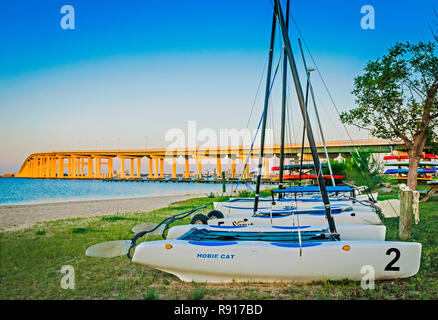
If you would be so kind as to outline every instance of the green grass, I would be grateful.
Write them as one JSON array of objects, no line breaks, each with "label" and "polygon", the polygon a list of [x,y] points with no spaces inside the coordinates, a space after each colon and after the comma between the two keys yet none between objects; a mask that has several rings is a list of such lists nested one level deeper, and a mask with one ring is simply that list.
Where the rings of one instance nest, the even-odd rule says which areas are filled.
[{"label": "green grass", "polygon": [[[20,231],[0,233],[0,299],[170,299],[438,299],[438,203],[437,199],[421,204],[420,223],[413,226],[412,241],[417,241],[423,244],[421,267],[418,275],[405,279],[376,282],[376,290],[362,290],[358,281],[331,281],[306,284],[276,283],[238,283],[222,284],[186,283],[179,280],[174,276],[148,267],[131,263],[125,256],[112,259],[98,259],[85,256],[86,248],[98,242],[132,238],[131,228],[137,224],[145,222],[159,222],[165,217],[199,206],[206,204],[207,208],[200,211],[206,213],[212,209],[212,203],[226,198],[203,197],[171,204],[169,207],[146,213],[142,212],[101,217],[71,219],[41,223],[30,229]],[[60,268],[65,265],[72,265],[75,271],[75,290],[63,290],[60,285],[63,275]],[[398,218],[386,219],[387,231],[387,240],[397,240]],[[182,224],[189,223],[189,218],[177,223]],[[151,237],[147,240],[161,239],[159,237]]]}]

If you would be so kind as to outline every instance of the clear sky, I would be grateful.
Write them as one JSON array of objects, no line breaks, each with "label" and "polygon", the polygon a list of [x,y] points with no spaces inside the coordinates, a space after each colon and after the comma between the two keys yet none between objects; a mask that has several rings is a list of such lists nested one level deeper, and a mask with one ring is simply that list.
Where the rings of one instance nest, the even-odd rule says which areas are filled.
[{"label": "clear sky", "polygon": [[[164,135],[169,129],[176,128],[186,131],[188,120],[196,120],[198,129],[210,128],[219,133],[220,129],[255,127],[261,114],[264,79],[250,121],[249,116],[266,61],[269,42],[272,13],[272,0],[172,0],[164,1],[30,0],[0,1],[0,172],[16,172],[29,153],[48,150],[165,147]],[[292,13],[340,110],[345,110],[355,105],[352,94],[353,78],[359,74],[368,60],[376,59],[398,41],[427,41],[432,39],[428,24],[434,21],[433,5],[438,9],[438,1],[427,0],[409,1],[404,0],[292,1]],[[312,73],[313,79],[327,140],[344,140],[348,138],[317,75]],[[269,124],[279,137],[280,72],[274,86]],[[63,30],[60,26],[62,6],[69,4],[75,8],[75,30]],[[375,30],[363,30],[359,24],[363,15],[360,11],[363,5],[372,5],[375,10]],[[300,122],[296,99],[293,89],[290,94],[295,117],[290,142],[300,141]],[[292,23],[291,38],[297,62],[302,72],[302,63],[297,44],[298,32]],[[367,133],[350,128],[353,138],[367,139]],[[281,43],[277,40],[274,64],[278,62]]]}]

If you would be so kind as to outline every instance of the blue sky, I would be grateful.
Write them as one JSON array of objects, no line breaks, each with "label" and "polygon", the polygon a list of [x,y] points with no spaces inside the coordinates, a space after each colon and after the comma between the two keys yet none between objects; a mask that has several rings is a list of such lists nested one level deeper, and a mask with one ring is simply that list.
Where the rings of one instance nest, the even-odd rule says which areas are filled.
[{"label": "blue sky", "polygon": [[[266,60],[272,15],[271,0],[241,1],[232,0],[106,1],[87,0],[75,1],[16,1],[0,2],[0,116],[3,121],[0,130],[0,172],[17,171],[28,153],[55,149],[137,148],[150,147],[165,146],[164,135],[171,127],[186,130],[188,120],[196,120],[198,128],[211,128],[217,131],[222,128],[245,128]],[[351,93],[353,78],[359,74],[368,60],[376,59],[397,41],[429,41],[432,37],[427,25],[434,20],[432,6],[438,7],[437,1],[382,1],[292,1],[292,13],[340,109],[345,110],[355,105]],[[328,140],[345,140],[347,137],[318,78],[314,73],[314,83]],[[374,5],[376,22],[374,30],[363,30],[360,26],[362,5]],[[62,30],[60,8],[67,3],[75,8],[75,30]],[[262,105],[263,92],[261,88],[250,124],[251,129],[256,126]],[[273,94],[271,114],[278,115],[280,81],[276,81]],[[296,41],[298,34],[292,24],[291,37],[297,62],[301,69],[301,60]],[[354,138],[366,138],[368,133],[349,128]],[[296,98],[291,91],[292,107],[298,113]],[[271,127],[278,128],[279,116],[269,122]],[[300,132],[298,116],[294,130]],[[276,49],[282,45],[277,40]],[[280,57],[276,53],[274,63]]]}]

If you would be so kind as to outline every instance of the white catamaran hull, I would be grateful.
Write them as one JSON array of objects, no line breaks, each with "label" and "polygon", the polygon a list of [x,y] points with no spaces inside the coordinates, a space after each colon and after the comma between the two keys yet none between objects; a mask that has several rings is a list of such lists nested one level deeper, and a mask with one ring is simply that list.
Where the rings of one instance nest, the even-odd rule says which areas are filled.
[{"label": "white catamaran hull", "polygon": [[[214,231],[245,232],[259,232],[263,233],[272,232],[286,232],[297,231],[299,229],[303,231],[318,231],[327,229],[327,225],[315,226],[287,227],[257,226],[239,226],[227,227],[203,225],[182,225],[170,228],[167,235],[167,239],[177,239],[192,229],[205,229],[210,231]],[[383,225],[346,225],[340,224],[336,226],[336,228],[342,240],[379,240],[384,241],[386,234],[386,227]]]},{"label": "white catamaran hull", "polygon": [[156,269],[173,274],[183,281],[229,282],[234,281],[261,281],[265,282],[280,281],[287,281],[306,282],[320,280],[340,280],[344,279],[361,280],[365,275],[372,276],[373,272],[376,280],[401,278],[413,276],[418,272],[420,266],[421,244],[410,242],[360,241],[336,241],[313,243],[303,243],[301,248],[297,243],[277,243],[258,241],[225,241],[211,242],[176,240],[161,240],[141,243],[136,247],[132,262],[147,265]]},{"label": "white catamaran hull", "polygon": [[[319,201],[284,201],[286,200],[278,201],[277,200],[275,205],[271,204],[272,200],[259,202],[258,209],[260,211],[269,212],[270,210],[277,211],[282,211],[287,210],[291,211],[311,209],[315,208],[323,210],[323,202],[318,200]],[[214,209],[220,211],[225,217],[246,216],[253,213],[254,204],[254,200],[250,201],[242,199],[232,201],[214,202]],[[331,200],[331,204],[334,208],[339,207],[351,207],[356,211],[376,211],[372,207],[353,202],[349,200]]]},{"label": "white catamaran hull", "polygon": [[[325,215],[321,213],[319,214],[293,214],[282,216],[272,216],[272,221],[269,215],[261,217],[257,216],[248,216],[233,217],[218,219],[208,219],[208,225],[232,226],[247,225],[257,225],[287,226],[322,225],[327,224],[327,219]],[[376,213],[370,212],[342,211],[344,212],[334,213],[333,216],[336,224],[383,224]]]}]

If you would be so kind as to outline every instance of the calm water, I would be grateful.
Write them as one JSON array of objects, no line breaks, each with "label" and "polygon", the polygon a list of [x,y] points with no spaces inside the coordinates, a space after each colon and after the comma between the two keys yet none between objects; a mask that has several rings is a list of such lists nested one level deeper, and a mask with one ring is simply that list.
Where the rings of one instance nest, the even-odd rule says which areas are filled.
[{"label": "calm water", "polygon": [[[198,183],[175,183],[169,182],[165,183],[153,182],[107,182],[91,180],[63,180],[12,178],[0,178],[0,205],[45,203],[78,200],[95,200],[154,196],[167,195],[183,195],[189,193],[203,193],[208,194],[211,192],[218,193],[222,193],[222,184]],[[233,191],[236,185],[230,184],[225,187],[227,192]],[[240,185],[239,190],[247,189],[244,185]]]}]

